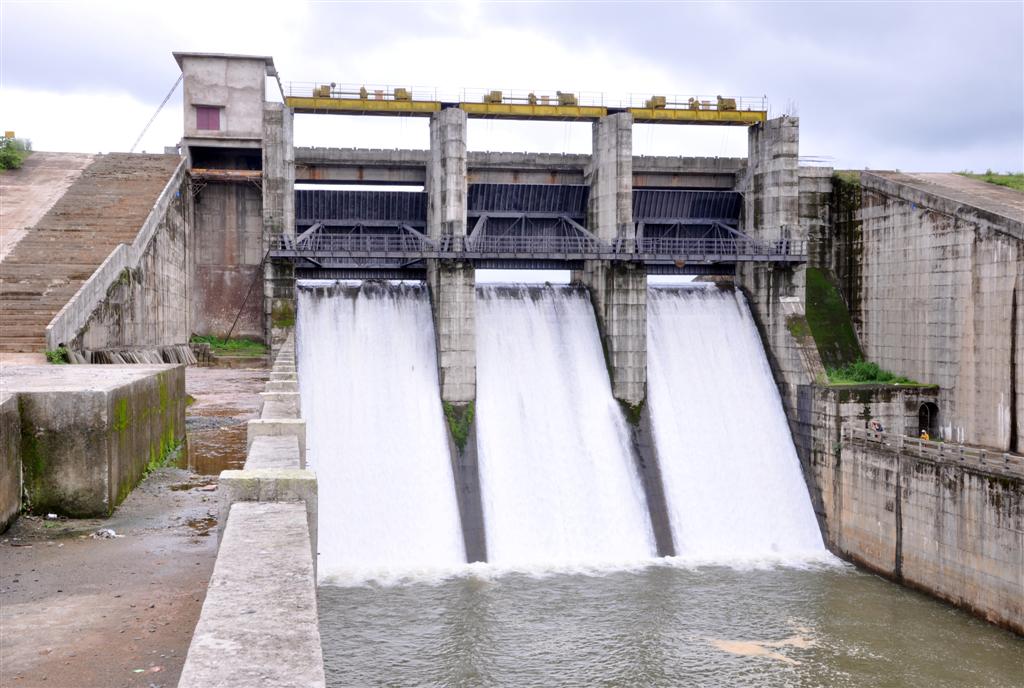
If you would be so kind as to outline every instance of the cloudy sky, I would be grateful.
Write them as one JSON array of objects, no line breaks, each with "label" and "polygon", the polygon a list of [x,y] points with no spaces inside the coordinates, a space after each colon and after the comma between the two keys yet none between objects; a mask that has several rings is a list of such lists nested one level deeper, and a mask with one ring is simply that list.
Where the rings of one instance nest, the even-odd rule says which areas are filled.
[{"label": "cloudy sky", "polygon": [[[713,94],[767,97],[772,114],[793,113],[801,117],[801,155],[845,168],[894,168],[923,171],[1024,169],[1024,2],[807,3],[605,2],[524,3],[246,2],[23,2],[0,0],[0,126],[32,139],[37,150],[104,151],[128,150],[179,75],[172,50],[264,54],[273,56],[283,81],[428,86],[447,93],[472,88],[603,92],[611,101],[632,94]],[[301,115],[296,122],[297,145],[426,147],[426,120]],[[472,121],[469,136],[471,149],[588,152],[591,132],[586,124]],[[745,155],[745,132],[740,128],[636,126],[633,149],[640,154]],[[138,146],[156,152],[181,138],[180,86]]]}]

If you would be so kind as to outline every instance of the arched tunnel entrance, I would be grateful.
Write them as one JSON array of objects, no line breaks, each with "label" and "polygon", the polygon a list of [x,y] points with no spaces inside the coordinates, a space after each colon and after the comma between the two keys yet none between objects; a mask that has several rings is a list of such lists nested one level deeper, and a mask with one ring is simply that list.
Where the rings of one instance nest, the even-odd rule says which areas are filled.
[{"label": "arched tunnel entrance", "polygon": [[926,402],[921,404],[918,415],[918,434],[926,430],[929,437],[935,440],[939,435],[939,407],[934,403],[930,402]]}]

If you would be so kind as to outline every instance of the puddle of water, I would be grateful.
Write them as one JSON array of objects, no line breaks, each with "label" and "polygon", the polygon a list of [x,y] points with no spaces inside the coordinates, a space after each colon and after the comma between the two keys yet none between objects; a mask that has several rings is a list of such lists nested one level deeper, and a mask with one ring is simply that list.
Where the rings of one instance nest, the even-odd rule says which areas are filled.
[{"label": "puddle of water", "polygon": [[176,466],[203,475],[218,475],[222,470],[240,469],[244,466],[246,455],[246,425],[242,422],[225,427],[188,433],[188,452],[182,452]]},{"label": "puddle of water", "polygon": [[217,519],[214,517],[204,517],[206,518],[193,519],[189,519],[186,523],[187,526],[195,531],[195,535],[202,537],[208,536],[211,530],[217,527]]}]

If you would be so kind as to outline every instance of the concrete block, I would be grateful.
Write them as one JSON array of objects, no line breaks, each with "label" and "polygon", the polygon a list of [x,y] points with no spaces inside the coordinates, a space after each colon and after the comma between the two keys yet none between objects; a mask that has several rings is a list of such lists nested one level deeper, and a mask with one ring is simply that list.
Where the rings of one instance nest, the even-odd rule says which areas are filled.
[{"label": "concrete block", "polygon": [[179,688],[248,688],[255,686],[318,688],[326,686],[318,622],[315,573],[305,512],[301,504],[277,503],[235,503],[227,514],[227,524],[201,613],[178,684]]},{"label": "concrete block", "polygon": [[291,417],[301,417],[301,395],[297,392],[261,392],[260,396],[263,404],[273,402],[284,405],[288,410],[296,415]]},{"label": "concrete block", "polygon": [[0,532],[4,531],[17,517],[21,508],[22,484],[21,431],[17,397],[9,393],[0,393]]},{"label": "concrete block", "polygon": [[7,366],[0,370],[0,383],[6,391],[17,394],[21,421],[21,451],[24,483],[32,511],[58,513],[74,517],[108,516],[144,475],[147,464],[155,462],[185,439],[185,367],[180,365],[70,366]]},{"label": "concrete block", "polygon": [[286,380],[269,380],[265,386],[265,391],[270,392],[298,392],[298,385],[296,381]]},{"label": "concrete block", "polygon": [[296,418],[286,419],[264,419],[248,420],[247,431],[247,450],[251,447],[253,442],[257,437],[266,436],[293,436],[297,438],[301,456],[306,457],[306,424],[304,420]]},{"label": "concrete block", "polygon": [[263,436],[255,438],[248,452],[246,462],[244,467],[246,471],[261,469],[305,469],[304,461],[299,451],[298,440],[293,436]]},{"label": "concrete block", "polygon": [[[223,471],[220,475],[218,488],[221,514],[228,514],[233,503],[240,502],[301,502],[305,504],[312,555],[315,561],[317,542],[317,532],[318,492],[316,475],[311,471],[303,469],[264,468],[247,470],[233,470]],[[223,535],[226,521],[222,518],[220,522],[220,531]]]}]

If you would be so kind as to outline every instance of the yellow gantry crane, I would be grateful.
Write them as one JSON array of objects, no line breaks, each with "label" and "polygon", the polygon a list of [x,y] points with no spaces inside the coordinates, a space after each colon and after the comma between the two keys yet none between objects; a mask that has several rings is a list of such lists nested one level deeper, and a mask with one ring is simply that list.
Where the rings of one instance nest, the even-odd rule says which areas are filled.
[{"label": "yellow gantry crane", "polygon": [[576,93],[559,91],[549,94],[505,92],[495,90],[485,91],[478,100],[471,100],[464,95],[457,100],[445,101],[433,93],[428,96],[414,93],[414,89],[403,87],[338,86],[334,83],[290,85],[284,102],[297,113],[321,113],[412,116],[427,116],[444,108],[458,107],[474,118],[499,118],[525,120],[594,121],[611,113],[630,112],[637,123],[663,123],[748,126],[767,120],[766,98],[750,98],[689,96],[684,98],[656,95],[643,99],[641,105],[626,104],[617,107],[604,104],[603,96],[586,98]]}]

